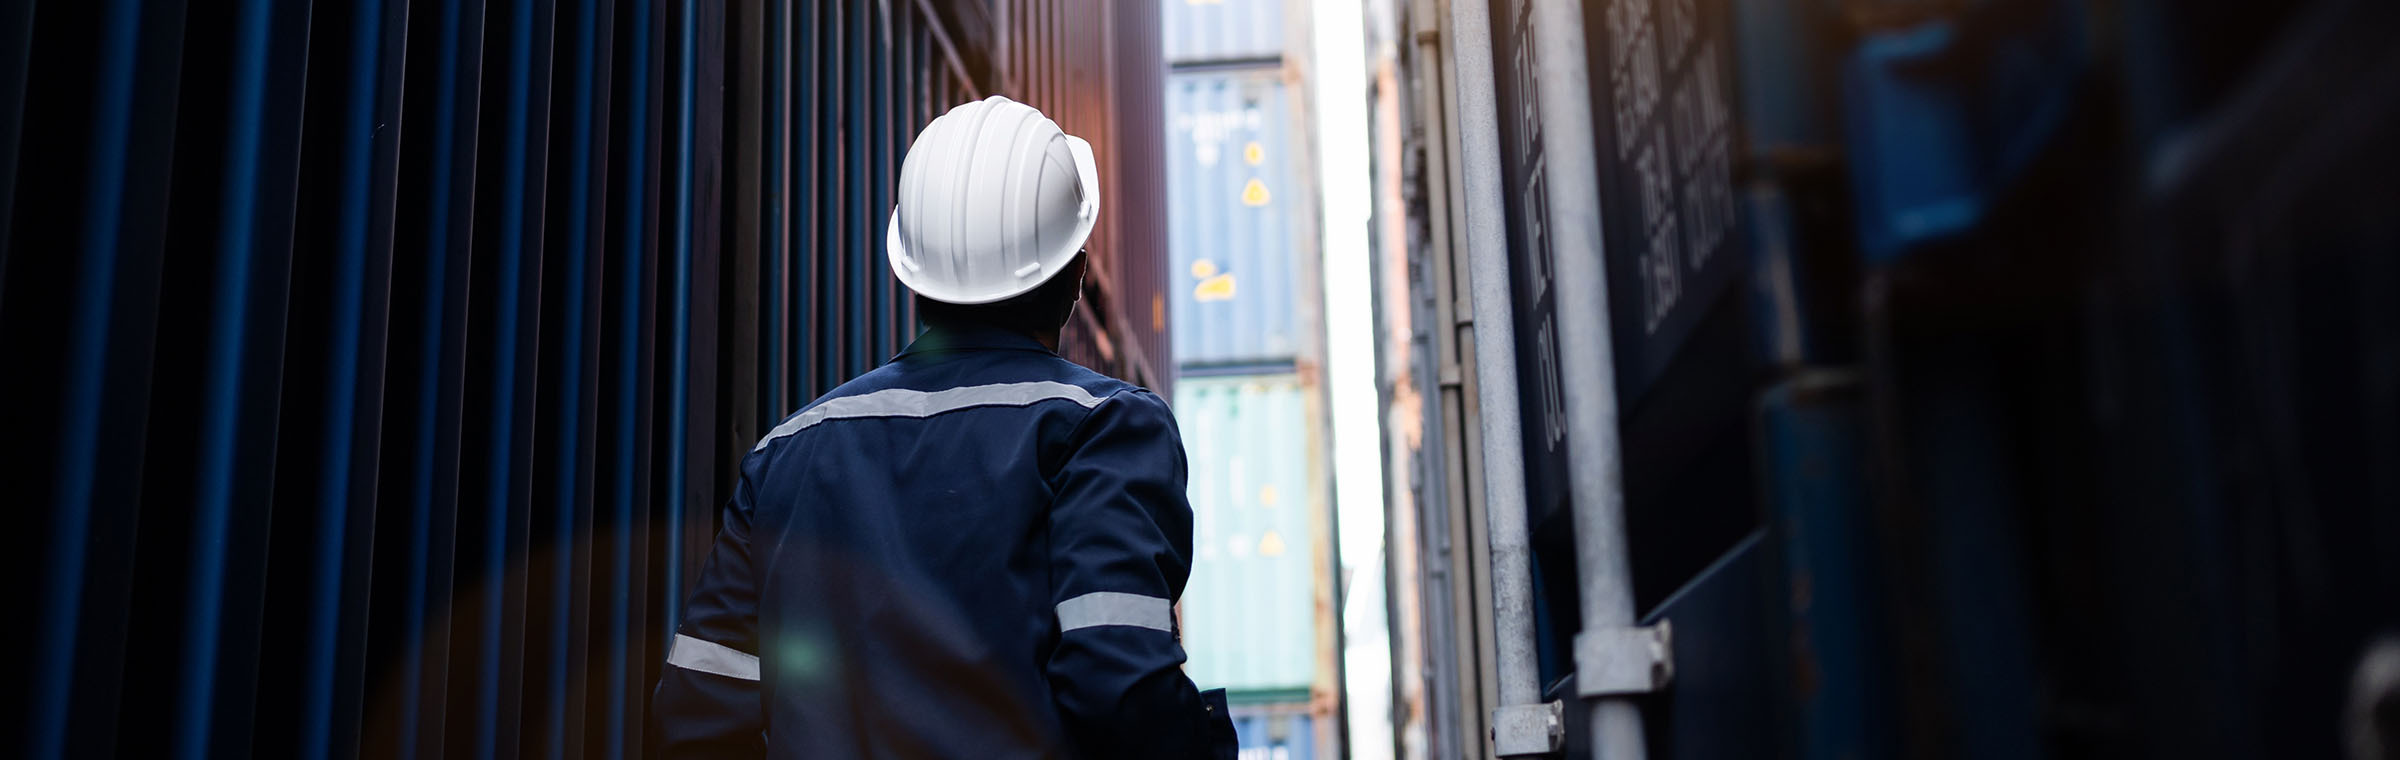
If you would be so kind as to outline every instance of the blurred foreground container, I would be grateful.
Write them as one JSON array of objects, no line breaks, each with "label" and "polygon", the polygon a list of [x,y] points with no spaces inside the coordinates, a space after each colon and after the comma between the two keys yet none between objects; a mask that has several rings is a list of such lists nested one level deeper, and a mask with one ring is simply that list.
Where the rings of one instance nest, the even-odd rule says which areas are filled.
[{"label": "blurred foreground container", "polygon": [[[2370,31],[2400,25],[2400,5],[2359,0],[2282,3],[2014,0],[1967,3],[1606,0],[1591,2],[1393,0],[1381,170],[1404,178],[1378,202],[1409,223],[1385,236],[1384,332],[1414,363],[1386,365],[1387,396],[1407,474],[1395,594],[1424,626],[1400,635],[1397,693],[1422,695],[1423,710],[1398,717],[1431,758],[1494,755],[1496,616],[1486,501],[1525,504],[1540,699],[1563,702],[1565,754],[1593,756],[1595,703],[1632,704],[1651,757],[2386,757],[2400,746],[2400,682],[2366,665],[2371,643],[2400,624],[2400,325],[2400,189],[2400,54]],[[1661,673],[1639,651],[1607,647],[1590,602],[1629,593],[1637,626],[1672,623],[1671,680],[1662,685],[1596,673]],[[1474,364],[1498,326],[1472,319],[1480,298],[1506,298],[1516,396],[1499,400]],[[1470,291],[1476,262],[1506,262],[1507,288]],[[1521,459],[1493,460],[1484,429],[1511,431]],[[1524,478],[1522,494],[1483,491],[1499,467]],[[1604,588],[1594,566],[1628,566],[1629,588]],[[1497,160],[1466,159],[1486,139]]]}]

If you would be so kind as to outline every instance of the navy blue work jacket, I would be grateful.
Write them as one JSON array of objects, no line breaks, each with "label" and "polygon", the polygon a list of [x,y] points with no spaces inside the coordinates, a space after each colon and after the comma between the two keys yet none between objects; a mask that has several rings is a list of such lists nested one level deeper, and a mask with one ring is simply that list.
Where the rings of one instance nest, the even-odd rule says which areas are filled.
[{"label": "navy blue work jacket", "polygon": [[1027,337],[999,330],[936,329],[919,338],[892,362],[830,392],[777,425],[744,457],[737,486],[669,654],[652,707],[658,747],[670,756],[824,758],[1232,758],[1235,741],[1221,691],[1200,692],[1186,676],[1173,610],[1190,572],[1193,517],[1186,496],[1186,459],[1170,410],[1155,394],[1066,361]]}]

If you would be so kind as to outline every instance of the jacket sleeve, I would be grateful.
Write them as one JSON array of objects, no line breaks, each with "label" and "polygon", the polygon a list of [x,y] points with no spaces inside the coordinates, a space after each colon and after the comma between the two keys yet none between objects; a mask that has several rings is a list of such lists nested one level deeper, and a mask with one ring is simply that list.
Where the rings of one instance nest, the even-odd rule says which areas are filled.
[{"label": "jacket sleeve", "polygon": [[1060,639],[1046,667],[1055,701],[1084,757],[1233,758],[1235,735],[1220,691],[1201,693],[1179,668],[1185,659],[1172,609],[1190,573],[1193,515],[1186,498],[1186,458],[1169,409],[1147,391],[1127,390],[1101,401],[1077,430],[1069,456],[1058,472],[1050,520],[1052,595]]},{"label": "jacket sleeve", "polygon": [[762,757],[765,752],[765,717],[761,694],[755,587],[750,540],[756,456],[745,457],[742,476],[721,515],[721,525],[698,583],[688,599],[653,698],[653,726],[659,753],[666,757]]}]

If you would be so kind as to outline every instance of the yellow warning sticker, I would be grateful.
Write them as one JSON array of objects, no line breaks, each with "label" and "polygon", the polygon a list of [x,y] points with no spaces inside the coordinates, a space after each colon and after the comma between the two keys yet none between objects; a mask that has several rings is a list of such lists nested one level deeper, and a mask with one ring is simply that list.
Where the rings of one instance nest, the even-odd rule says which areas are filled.
[{"label": "yellow warning sticker", "polygon": [[1252,178],[1243,189],[1241,197],[1244,204],[1255,207],[1266,205],[1271,199],[1268,191],[1259,179]]},{"label": "yellow warning sticker", "polygon": [[1212,259],[1202,258],[1194,261],[1190,266],[1191,275],[1195,278],[1204,279],[1217,274],[1217,269]]},{"label": "yellow warning sticker", "polygon": [[1247,143],[1244,149],[1244,159],[1247,164],[1254,166],[1263,165],[1264,155],[1263,146],[1258,141],[1252,141]]},{"label": "yellow warning sticker", "polygon": [[1204,279],[1194,288],[1194,297],[1196,301],[1203,302],[1232,300],[1236,293],[1236,285],[1233,273],[1228,272]]},{"label": "yellow warning sticker", "polygon": [[1273,557],[1282,555],[1286,548],[1283,540],[1277,532],[1269,529],[1259,541],[1257,552],[1261,557]]}]

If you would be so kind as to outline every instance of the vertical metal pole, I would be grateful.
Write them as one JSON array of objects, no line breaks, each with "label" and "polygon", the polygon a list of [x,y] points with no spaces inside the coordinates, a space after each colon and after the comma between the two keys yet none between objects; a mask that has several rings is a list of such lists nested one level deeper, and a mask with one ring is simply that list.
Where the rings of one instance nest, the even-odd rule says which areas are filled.
[{"label": "vertical metal pole", "polygon": [[[1556,299],[1561,376],[1567,420],[1566,434],[1584,636],[1592,636],[1630,627],[1635,623],[1624,523],[1617,396],[1608,295],[1603,268],[1596,155],[1581,4],[1559,0],[1533,0],[1531,32],[1536,38],[1536,82],[1550,97],[1540,98],[1538,116],[1545,136],[1549,234],[1557,252],[1554,281],[1559,293],[1570,295]],[[1627,694],[1601,697],[1591,708],[1594,756],[1614,760],[1647,756],[1638,709]],[[1578,673],[1588,677],[1592,664],[1578,658]]]},{"label": "vertical metal pole", "polygon": [[1450,47],[1457,83],[1460,149],[1475,340],[1490,548],[1499,706],[1494,719],[1495,741],[1507,755],[1511,744],[1499,735],[1519,725],[1503,716],[1540,703],[1532,603],[1530,559],[1507,237],[1503,204],[1498,122],[1488,7],[1484,0],[1452,0]]}]

